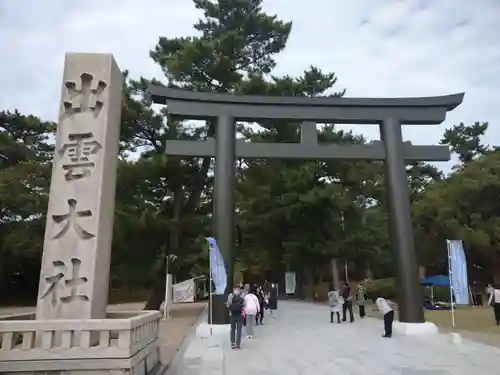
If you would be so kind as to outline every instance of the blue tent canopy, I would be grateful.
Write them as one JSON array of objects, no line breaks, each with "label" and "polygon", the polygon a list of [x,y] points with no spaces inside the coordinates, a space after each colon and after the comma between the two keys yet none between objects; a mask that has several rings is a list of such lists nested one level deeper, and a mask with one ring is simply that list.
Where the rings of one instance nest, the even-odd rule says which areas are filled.
[{"label": "blue tent canopy", "polygon": [[421,285],[426,286],[435,286],[446,287],[450,287],[450,280],[448,276],[446,275],[434,275],[436,276],[431,276],[426,278],[421,281]]}]

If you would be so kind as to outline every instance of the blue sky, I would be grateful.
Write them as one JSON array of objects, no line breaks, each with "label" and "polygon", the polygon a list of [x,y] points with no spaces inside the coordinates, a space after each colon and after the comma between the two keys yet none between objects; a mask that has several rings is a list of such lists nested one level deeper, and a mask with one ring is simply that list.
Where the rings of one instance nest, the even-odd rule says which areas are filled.
[{"label": "blue sky", "polygon": [[[293,21],[292,35],[285,52],[278,57],[277,74],[298,75],[311,64],[338,75],[338,88],[347,88],[347,96],[399,97],[404,96],[431,96],[466,92],[464,103],[450,114],[443,125],[424,128],[405,126],[404,137],[416,144],[438,143],[445,128],[460,122],[489,121],[490,126],[485,143],[499,144],[500,63],[500,0],[309,0],[305,2],[286,0],[264,0],[264,9],[271,13],[277,13],[281,19]],[[57,119],[64,52],[100,52],[113,53],[120,67],[130,70],[132,76],[162,77],[162,73],[149,57],[149,50],[155,46],[159,36],[175,37],[193,34],[192,24],[201,16],[190,0],[101,0],[73,1],[1,0],[0,5],[0,45],[2,52],[0,63],[0,109],[15,109],[51,120]],[[379,139],[376,127],[355,126],[354,131],[363,133],[370,139]]]}]

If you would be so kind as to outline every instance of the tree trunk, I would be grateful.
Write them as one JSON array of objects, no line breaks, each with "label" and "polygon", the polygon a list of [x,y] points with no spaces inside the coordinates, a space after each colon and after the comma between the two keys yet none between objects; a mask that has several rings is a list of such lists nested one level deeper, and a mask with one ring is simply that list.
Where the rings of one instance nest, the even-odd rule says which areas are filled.
[{"label": "tree trunk", "polygon": [[159,310],[162,302],[163,302],[165,295],[165,286],[166,264],[166,257],[163,257],[162,265],[159,270],[156,277],[153,287],[153,291],[149,299],[144,308],[144,310]]},{"label": "tree trunk", "polygon": [[372,270],[370,262],[367,259],[366,263],[365,274],[367,279],[371,280],[375,279],[374,278],[373,270]]},{"label": "tree trunk", "polygon": [[[169,247],[163,255],[164,260],[155,280],[153,292],[148,300],[144,309],[147,310],[159,310],[165,298],[166,276],[166,257],[172,254],[177,256],[179,252],[181,233],[181,220],[184,203],[184,194],[182,189],[179,189],[173,193],[173,224],[170,235]],[[171,267],[171,262],[168,267]]]},{"label": "tree trunk", "polygon": [[[207,174],[211,164],[211,157],[204,157],[201,162],[200,169],[196,176],[196,179],[190,190],[190,194],[184,207],[184,192],[181,186],[174,194],[174,217],[173,219],[175,224],[174,231],[171,236],[169,253],[178,255],[181,238],[181,233],[180,222],[184,214],[188,214],[194,211],[198,205],[205,185]],[[164,298],[165,290],[166,264],[158,272],[154,285],[153,292],[145,307],[146,310],[158,310]],[[215,120],[209,120],[207,137],[213,137],[215,130]]]},{"label": "tree trunk", "polygon": [[[496,254],[494,254],[493,257],[493,280],[494,284],[499,285],[500,285],[500,256]],[[493,251],[497,251],[495,248]]]},{"label": "tree trunk", "polygon": [[332,281],[333,285],[336,290],[340,290],[340,281],[338,267],[338,262],[336,258],[332,258],[330,264],[332,277]]},{"label": "tree trunk", "polygon": [[306,266],[305,269],[304,277],[305,285],[305,295],[307,300],[314,300],[314,272],[311,266]]}]

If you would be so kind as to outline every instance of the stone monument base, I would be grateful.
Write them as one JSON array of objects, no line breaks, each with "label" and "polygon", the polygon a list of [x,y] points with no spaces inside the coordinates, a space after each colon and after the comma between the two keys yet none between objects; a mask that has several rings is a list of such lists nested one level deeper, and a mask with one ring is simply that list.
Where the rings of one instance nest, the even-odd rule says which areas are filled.
[{"label": "stone monument base", "polygon": [[122,312],[108,313],[106,319],[67,320],[34,320],[35,314],[22,314],[0,317],[0,373],[6,375],[39,375],[48,373],[70,375],[144,375],[151,374],[161,367],[159,349],[159,322],[162,315],[157,311],[141,311],[139,312]]},{"label": "stone monument base", "polygon": [[394,321],[393,332],[398,335],[413,336],[435,336],[439,334],[438,327],[434,324],[430,322],[418,323],[408,323],[396,321],[395,323]]}]

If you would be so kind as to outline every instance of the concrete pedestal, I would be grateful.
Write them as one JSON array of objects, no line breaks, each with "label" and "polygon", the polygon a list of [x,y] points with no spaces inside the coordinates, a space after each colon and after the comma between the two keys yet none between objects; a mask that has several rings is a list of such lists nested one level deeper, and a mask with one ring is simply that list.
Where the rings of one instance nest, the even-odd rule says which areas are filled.
[{"label": "concrete pedestal", "polygon": [[[34,314],[23,314],[0,317],[0,373],[12,375],[44,375],[48,373],[71,375],[143,375],[152,374],[160,366],[159,337],[159,322],[162,315],[157,311],[130,312],[108,313],[105,319],[66,319],[34,320]],[[97,341],[93,343],[92,336],[97,337]]]},{"label": "concrete pedestal", "polygon": [[416,323],[394,322],[393,331],[396,335],[415,336],[437,336],[439,333],[438,327],[434,324],[430,322]]},{"label": "concrete pedestal", "polygon": [[227,299],[227,295],[217,295],[213,294],[211,302],[209,299],[208,320],[207,322],[216,324],[217,325],[226,325],[230,323],[229,316],[229,312],[226,303]]},{"label": "concrete pedestal", "polygon": [[449,334],[449,338],[451,343],[455,345],[462,345],[463,343],[462,337],[457,333],[453,332]]}]

